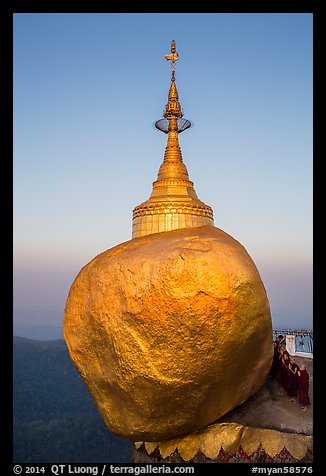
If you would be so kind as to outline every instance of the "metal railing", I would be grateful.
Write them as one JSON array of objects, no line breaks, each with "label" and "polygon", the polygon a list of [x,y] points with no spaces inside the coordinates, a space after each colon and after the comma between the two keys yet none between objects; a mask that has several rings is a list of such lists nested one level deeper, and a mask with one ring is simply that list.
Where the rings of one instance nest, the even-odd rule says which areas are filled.
[{"label": "metal railing", "polygon": [[282,336],[291,335],[295,335],[295,341],[296,351],[299,352],[313,353],[313,329],[296,329],[278,328],[273,330],[273,340],[279,335],[284,335]]}]

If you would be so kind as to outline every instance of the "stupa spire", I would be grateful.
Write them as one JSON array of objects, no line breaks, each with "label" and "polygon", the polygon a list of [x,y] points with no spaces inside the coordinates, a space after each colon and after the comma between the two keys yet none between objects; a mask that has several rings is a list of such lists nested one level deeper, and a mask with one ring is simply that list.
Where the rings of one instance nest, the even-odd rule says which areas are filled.
[{"label": "stupa spire", "polygon": [[155,123],[155,127],[168,135],[164,158],[158,172],[157,179],[153,184],[152,194],[149,199],[138,206],[133,211],[133,230],[132,237],[136,238],[150,234],[183,228],[196,227],[207,225],[214,225],[212,208],[198,200],[193,184],[189,179],[188,171],[183,161],[178,135],[191,126],[191,122],[183,118],[183,114],[175,81],[175,63],[179,58],[174,39],[171,43],[171,54],[165,55],[166,60],[171,61],[172,70],[171,83],[168,95],[168,100],[162,118]]}]

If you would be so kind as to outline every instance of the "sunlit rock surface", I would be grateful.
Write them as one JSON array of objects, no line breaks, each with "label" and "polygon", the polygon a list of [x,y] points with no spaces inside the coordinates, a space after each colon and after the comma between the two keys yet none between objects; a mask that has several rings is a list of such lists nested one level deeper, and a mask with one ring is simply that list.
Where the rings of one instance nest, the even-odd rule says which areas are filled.
[{"label": "sunlit rock surface", "polygon": [[71,287],[66,305],[64,320],[64,335],[72,359],[89,389],[109,429],[118,436],[135,441],[160,441],[188,433],[210,424],[243,402],[256,392],[265,381],[272,361],[272,329],[268,299],[257,269],[244,247],[228,234],[213,225],[154,234],[128,241],[100,254],[81,270]]}]

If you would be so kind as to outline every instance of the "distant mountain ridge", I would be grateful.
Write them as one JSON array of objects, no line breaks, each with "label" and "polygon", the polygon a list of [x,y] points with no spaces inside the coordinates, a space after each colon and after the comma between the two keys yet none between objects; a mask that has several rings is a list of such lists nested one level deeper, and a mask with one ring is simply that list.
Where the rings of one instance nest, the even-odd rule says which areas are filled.
[{"label": "distant mountain ridge", "polygon": [[54,325],[36,325],[38,324],[30,325],[19,325],[14,322],[14,336],[21,336],[33,340],[52,340],[63,339],[63,331],[62,326]]},{"label": "distant mountain ridge", "polygon": [[99,413],[87,388],[80,377],[71,360],[64,339],[35,341],[24,337],[14,336],[13,341],[13,407],[14,411],[13,422],[13,463],[99,463],[104,462],[127,463],[131,462],[131,443],[114,436],[107,428]]}]

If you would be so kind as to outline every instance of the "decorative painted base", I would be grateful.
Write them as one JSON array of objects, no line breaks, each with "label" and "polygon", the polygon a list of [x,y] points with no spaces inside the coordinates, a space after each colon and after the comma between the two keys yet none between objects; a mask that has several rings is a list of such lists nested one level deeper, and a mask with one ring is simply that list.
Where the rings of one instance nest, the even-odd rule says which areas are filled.
[{"label": "decorative painted base", "polygon": [[278,431],[270,429],[254,428],[234,423],[218,423],[209,426],[192,434],[162,442],[135,442],[133,449],[133,463],[234,463],[311,463],[313,459],[312,436]]}]

